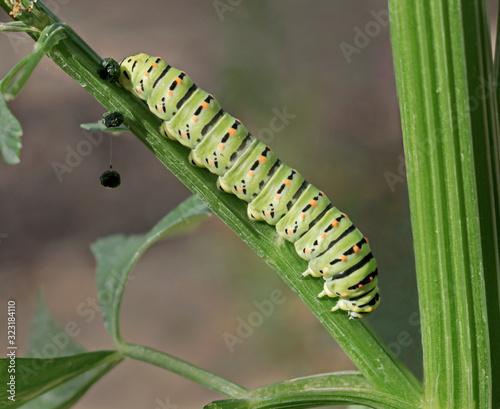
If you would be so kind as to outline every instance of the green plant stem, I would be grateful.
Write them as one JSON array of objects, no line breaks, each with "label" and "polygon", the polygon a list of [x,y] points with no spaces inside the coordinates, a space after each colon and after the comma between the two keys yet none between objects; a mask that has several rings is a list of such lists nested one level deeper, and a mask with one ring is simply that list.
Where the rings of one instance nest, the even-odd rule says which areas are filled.
[{"label": "green plant stem", "polygon": [[229,397],[241,397],[246,395],[248,390],[215,374],[168,354],[148,347],[123,342],[118,345],[118,351],[125,356],[155,365],[180,375],[210,389]]},{"label": "green plant stem", "polygon": [[7,101],[15,98],[29,78],[31,74],[45,54],[51,49],[62,39],[65,37],[65,32],[66,28],[61,25],[55,24],[45,28],[39,36],[39,40],[35,43],[33,52],[24,58],[12,69],[9,72],[1,82],[0,85],[0,90],[5,100]]},{"label": "green plant stem", "polygon": [[393,395],[384,394],[373,390],[368,391],[348,388],[337,388],[333,389],[326,389],[319,391],[299,391],[274,395],[266,397],[236,400],[216,401],[211,404],[204,407],[204,409],[240,409],[244,408],[253,409],[288,409],[328,407],[335,405],[357,404],[379,409],[416,409],[413,403],[409,403],[404,400]]},{"label": "green plant stem", "polygon": [[[150,113],[147,107],[119,86],[108,84],[98,78],[96,72],[101,58],[69,28],[66,38],[56,45],[48,55],[57,64],[88,91],[109,111],[119,111],[125,115],[125,124],[154,154],[167,167],[194,193],[200,197],[214,212],[260,256],[266,261],[301,298],[335,339],[371,384],[375,388],[382,392],[399,395],[418,406],[421,399],[421,385],[373,331],[366,322],[348,322],[346,314],[328,312],[332,305],[326,301],[318,301],[314,298],[321,290],[322,284],[320,280],[310,279],[299,280],[299,276],[306,268],[306,263],[297,255],[292,243],[277,241],[275,229],[264,223],[256,223],[248,220],[245,204],[232,195],[224,194],[215,188],[216,177],[205,170],[190,165],[187,159],[188,149],[175,142],[163,138],[157,131],[161,121]],[[39,1],[31,14],[22,13],[20,17],[27,24],[42,29],[49,24],[61,21]],[[0,6],[8,12],[9,6],[0,1]]]},{"label": "green plant stem", "polygon": [[426,401],[431,408],[457,407],[464,408],[498,408],[499,373],[497,364],[498,348],[492,348],[498,340],[499,319],[498,286],[499,261],[498,230],[498,164],[498,150],[494,152],[492,142],[498,134],[494,89],[490,88],[492,65],[485,2],[462,0],[431,0],[423,2],[408,0],[390,0],[392,42],[401,111],[416,260],[424,355],[424,380]]}]

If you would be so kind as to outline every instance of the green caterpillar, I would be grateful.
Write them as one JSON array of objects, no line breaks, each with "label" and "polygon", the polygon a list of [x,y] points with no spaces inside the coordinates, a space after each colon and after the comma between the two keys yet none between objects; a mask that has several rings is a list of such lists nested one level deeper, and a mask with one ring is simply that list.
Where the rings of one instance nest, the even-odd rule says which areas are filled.
[{"label": "green caterpillar", "polygon": [[310,275],[324,278],[324,289],[318,296],[340,297],[332,311],[339,309],[347,311],[350,319],[359,319],[370,313],[378,307],[380,300],[377,282],[378,268],[367,240],[345,215],[334,207],[324,193],[304,180],[299,173],[280,161],[269,147],[252,136],[241,122],[224,111],[213,96],[197,87],[185,73],[167,64],[163,59],[142,53],[122,60],[119,71],[115,68],[120,85],[148,104],[150,111],[164,121],[159,131],[166,137],[175,140],[190,148],[189,160],[196,166],[204,167],[218,176],[217,187],[224,191],[233,194],[248,203],[248,216],[275,226],[278,234],[294,244],[298,255],[309,262],[308,269],[302,276]]}]

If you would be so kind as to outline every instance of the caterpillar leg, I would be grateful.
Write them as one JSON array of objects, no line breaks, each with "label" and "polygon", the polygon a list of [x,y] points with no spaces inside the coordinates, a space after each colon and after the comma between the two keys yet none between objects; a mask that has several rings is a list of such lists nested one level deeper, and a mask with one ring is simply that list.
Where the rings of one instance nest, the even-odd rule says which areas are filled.
[{"label": "caterpillar leg", "polygon": [[318,273],[314,271],[309,268],[303,273],[302,272],[301,278],[305,277],[309,275],[310,275],[314,277],[320,277],[323,275],[320,273]]}]

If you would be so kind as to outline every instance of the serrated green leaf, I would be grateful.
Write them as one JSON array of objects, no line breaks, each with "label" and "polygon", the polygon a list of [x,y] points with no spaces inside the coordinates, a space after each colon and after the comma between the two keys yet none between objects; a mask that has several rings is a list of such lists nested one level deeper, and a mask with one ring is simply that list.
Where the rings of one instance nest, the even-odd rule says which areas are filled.
[{"label": "serrated green leaf", "polygon": [[81,128],[86,130],[93,131],[105,132],[110,134],[114,136],[117,136],[127,132],[130,132],[129,129],[122,125],[118,127],[112,128],[108,128],[101,123],[103,122],[95,122],[93,123],[84,123],[80,125]]},{"label": "serrated green leaf", "polygon": [[8,108],[6,102],[2,97],[0,100],[0,149],[4,161],[8,164],[16,164],[20,162],[21,137],[23,133],[21,125]]},{"label": "serrated green leaf", "polygon": [[[0,408],[4,408],[15,409],[41,395],[81,375],[102,365],[109,365],[114,366],[124,358],[120,354],[114,351],[101,351],[76,355],[65,357],[48,359],[28,358],[15,358],[15,402],[9,399],[10,394],[7,389],[7,385],[4,384],[0,391]],[[8,374],[9,365],[12,365],[10,359],[0,359],[0,373],[4,374]]]},{"label": "serrated green leaf", "polygon": [[210,215],[210,210],[197,197],[193,196],[182,203],[159,222],[152,230],[145,234],[132,236],[115,235],[100,239],[91,246],[94,255],[97,263],[97,280],[99,301],[106,328],[115,343],[121,342],[118,325],[118,318],[121,301],[128,279],[129,273],[144,251],[160,239],[170,236],[191,231]]}]

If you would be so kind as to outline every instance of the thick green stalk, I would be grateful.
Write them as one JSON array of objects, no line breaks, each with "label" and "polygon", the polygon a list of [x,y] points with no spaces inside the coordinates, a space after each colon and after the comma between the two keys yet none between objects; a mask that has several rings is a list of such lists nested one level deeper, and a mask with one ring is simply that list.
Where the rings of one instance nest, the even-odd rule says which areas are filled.
[{"label": "thick green stalk", "polygon": [[[371,384],[375,388],[382,392],[395,394],[417,406],[421,399],[420,384],[372,330],[366,322],[348,322],[346,315],[330,313],[331,303],[317,301],[315,298],[322,286],[320,280],[298,278],[306,268],[306,263],[301,260],[290,243],[277,240],[274,228],[263,223],[252,222],[247,217],[245,204],[232,195],[225,194],[215,189],[215,176],[205,170],[191,166],[187,160],[188,150],[179,144],[165,139],[157,131],[160,121],[148,110],[146,106],[123,89],[115,85],[106,84],[95,75],[101,58],[70,29],[66,38],[56,45],[49,54],[50,58],[98,100],[106,109],[123,113],[126,119],[125,124],[155,155],[166,166],[191,190],[197,195],[256,252],[267,262],[300,297],[332,335]],[[59,21],[39,0],[37,6],[31,14],[23,13],[20,18],[42,30],[46,25]],[[8,12],[9,6],[1,1],[0,6]]]},{"label": "thick green stalk", "polygon": [[[492,360],[498,353],[490,349],[495,335],[498,339],[498,271],[498,223],[495,218],[498,213],[498,151],[493,152],[491,143],[497,136],[498,130],[493,89],[484,89],[484,84],[491,84],[492,63],[484,1],[452,0],[432,0],[421,2],[410,0],[390,0],[393,49],[401,111],[417,270],[424,356],[424,374],[425,394],[429,407],[489,408],[496,384],[498,390],[498,365],[492,367]],[[494,395],[493,408],[500,405]]]}]

